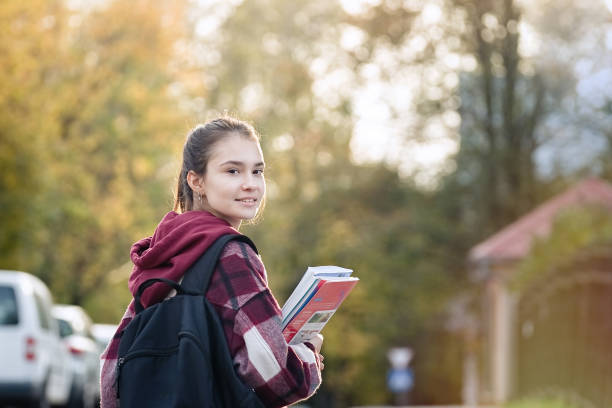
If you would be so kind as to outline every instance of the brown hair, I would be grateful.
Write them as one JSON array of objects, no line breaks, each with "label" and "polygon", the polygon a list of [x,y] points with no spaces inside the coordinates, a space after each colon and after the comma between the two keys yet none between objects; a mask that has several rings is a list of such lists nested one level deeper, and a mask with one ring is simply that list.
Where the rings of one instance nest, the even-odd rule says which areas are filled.
[{"label": "brown hair", "polygon": [[193,209],[193,192],[187,181],[187,174],[191,170],[202,176],[206,173],[206,168],[212,152],[212,147],[222,138],[231,134],[238,134],[246,138],[250,138],[259,141],[259,136],[255,130],[250,124],[235,118],[224,116],[210,121],[203,125],[196,126],[188,135],[183,150],[183,154],[182,167],[178,179],[177,187],[174,206],[174,211],[186,212]]}]

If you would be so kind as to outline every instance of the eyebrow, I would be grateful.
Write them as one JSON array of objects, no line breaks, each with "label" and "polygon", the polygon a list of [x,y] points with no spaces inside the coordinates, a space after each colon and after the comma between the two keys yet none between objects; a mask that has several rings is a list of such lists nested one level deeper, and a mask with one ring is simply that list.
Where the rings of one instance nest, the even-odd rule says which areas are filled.
[{"label": "eyebrow", "polygon": [[[220,166],[223,166],[229,164],[240,166],[244,165],[244,162],[240,161],[229,160],[220,164]],[[254,167],[261,167],[265,166],[265,163],[263,162],[258,162],[256,163],[255,163]]]}]

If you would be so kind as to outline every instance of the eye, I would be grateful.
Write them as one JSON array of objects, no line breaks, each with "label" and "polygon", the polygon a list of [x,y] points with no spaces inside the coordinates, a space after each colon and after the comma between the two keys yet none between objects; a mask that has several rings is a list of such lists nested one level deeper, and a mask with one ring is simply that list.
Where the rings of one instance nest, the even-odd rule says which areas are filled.
[{"label": "eye", "polygon": [[235,169],[233,168],[226,171],[231,174],[238,174],[239,170],[238,172],[238,169]]},{"label": "eye", "polygon": [[254,170],[253,173],[254,174],[259,175],[263,175],[264,171],[263,169],[256,169],[258,170]]}]

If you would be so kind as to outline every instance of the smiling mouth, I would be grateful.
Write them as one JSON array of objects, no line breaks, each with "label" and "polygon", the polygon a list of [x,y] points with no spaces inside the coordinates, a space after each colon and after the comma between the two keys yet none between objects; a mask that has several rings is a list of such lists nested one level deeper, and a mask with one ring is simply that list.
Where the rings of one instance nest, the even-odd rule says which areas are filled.
[{"label": "smiling mouth", "polygon": [[258,200],[254,198],[248,198],[246,199],[237,199],[234,201],[238,201],[244,203],[254,203]]}]

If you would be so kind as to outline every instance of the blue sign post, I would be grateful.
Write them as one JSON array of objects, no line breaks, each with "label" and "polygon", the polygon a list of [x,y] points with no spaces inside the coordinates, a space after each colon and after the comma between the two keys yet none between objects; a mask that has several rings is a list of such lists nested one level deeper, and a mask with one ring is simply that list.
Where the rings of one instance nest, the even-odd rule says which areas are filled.
[{"label": "blue sign post", "polygon": [[409,393],[412,389],[414,385],[414,375],[412,369],[408,366],[413,355],[413,351],[407,347],[397,347],[389,350],[388,355],[392,367],[389,371],[387,377],[387,385],[390,391],[395,395],[396,405],[406,405],[409,401]]},{"label": "blue sign post", "polygon": [[390,391],[394,393],[402,393],[410,391],[413,387],[414,383],[414,375],[411,369],[407,367],[402,369],[391,369],[387,377],[387,384]]}]

